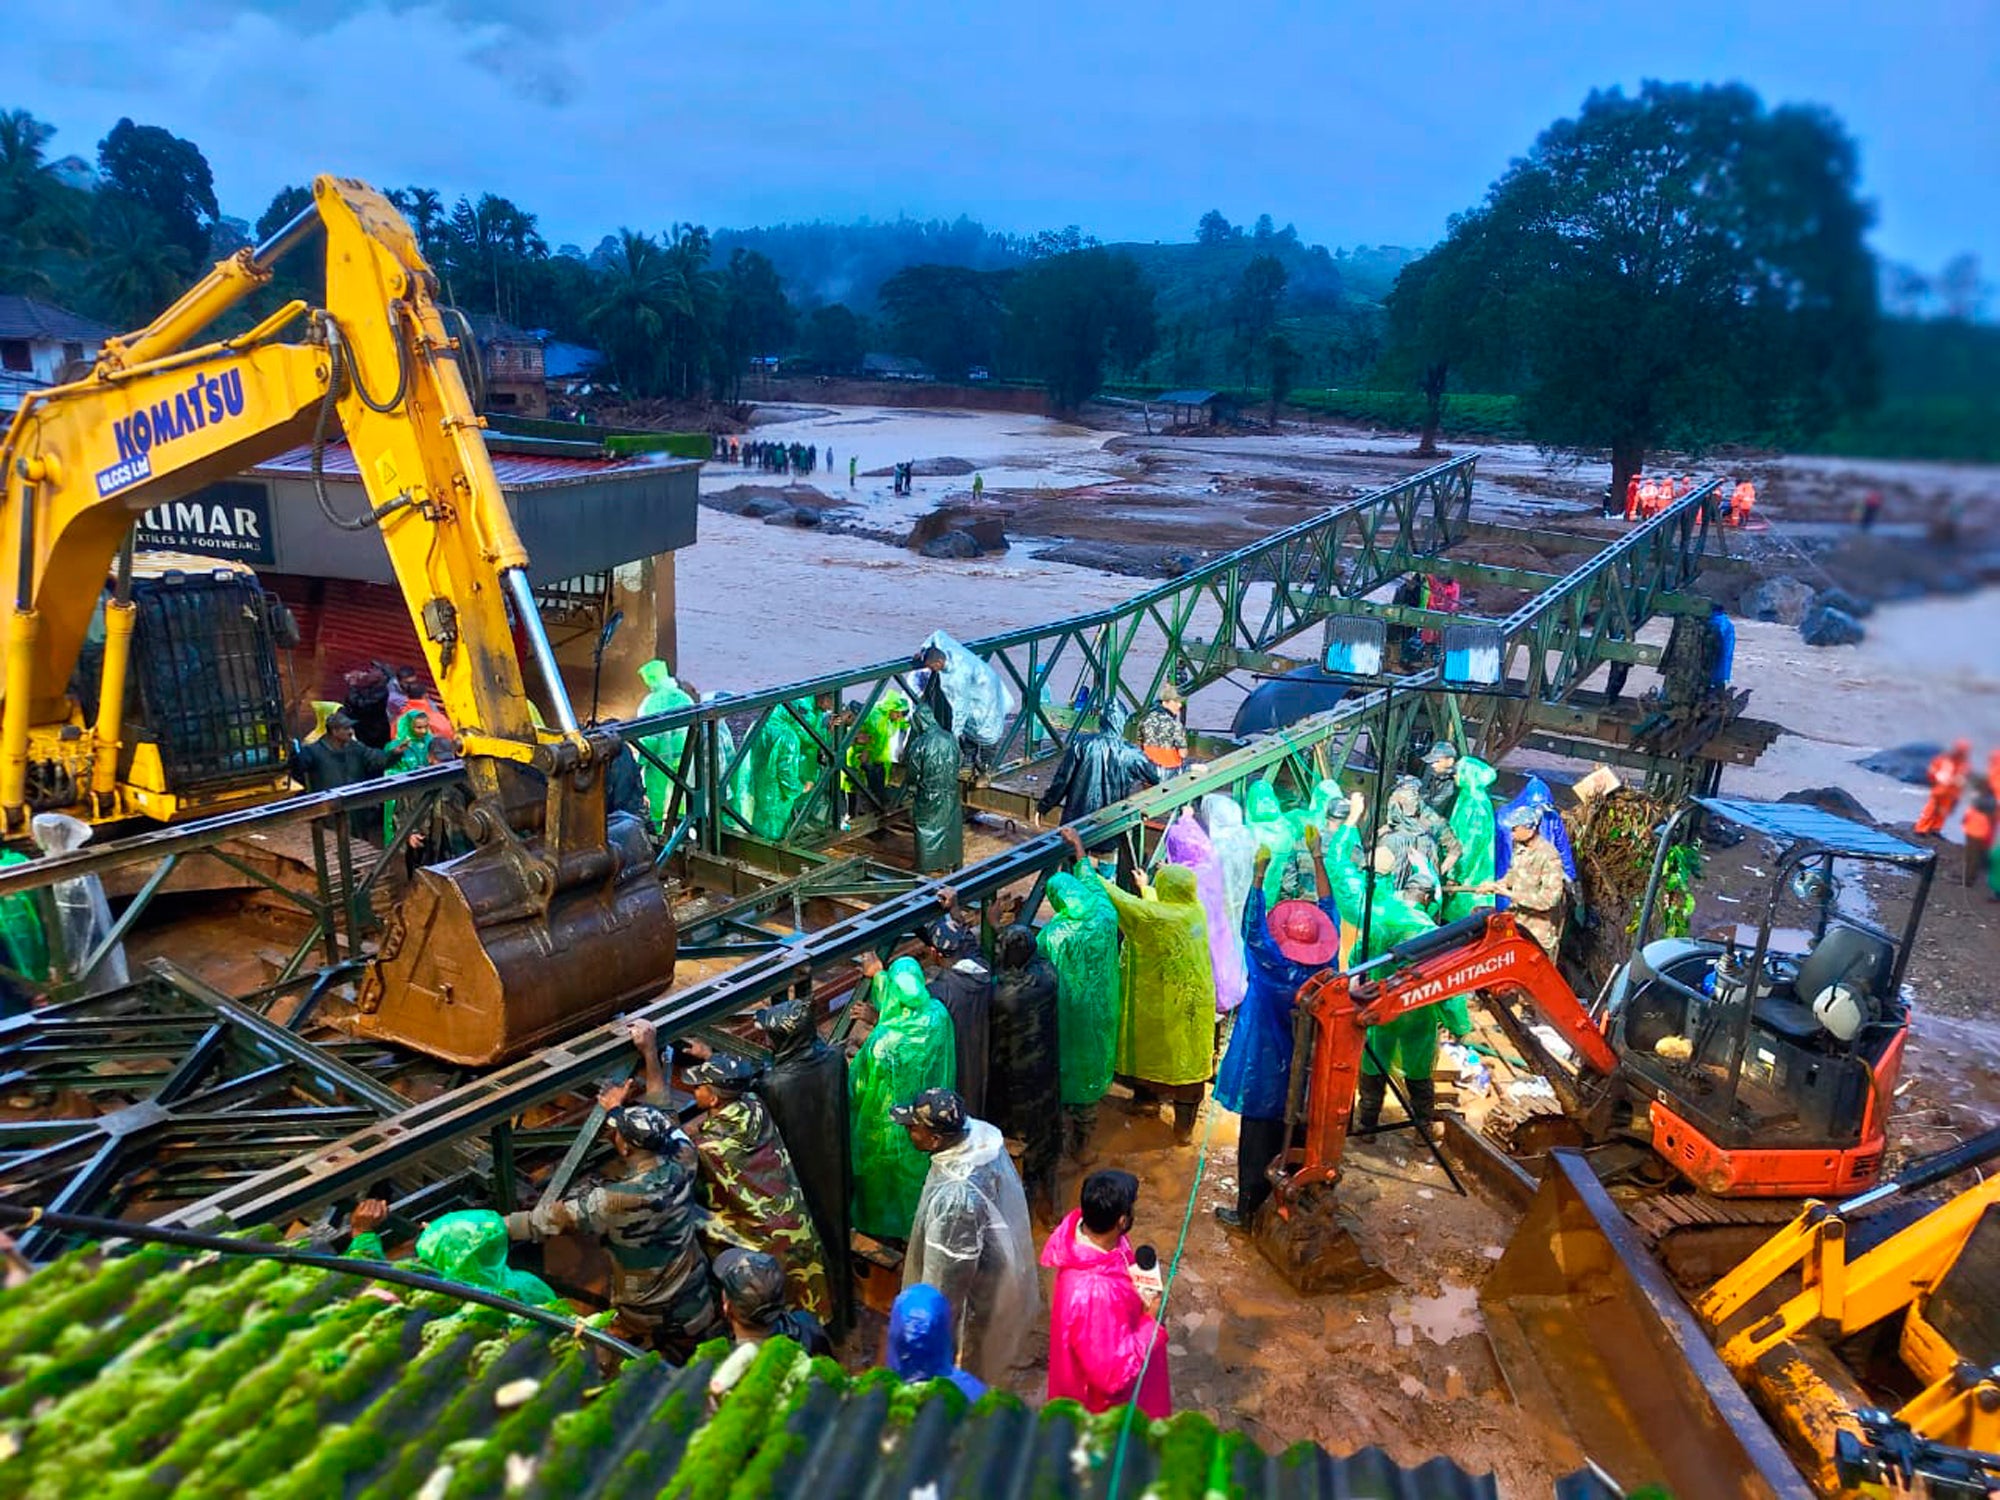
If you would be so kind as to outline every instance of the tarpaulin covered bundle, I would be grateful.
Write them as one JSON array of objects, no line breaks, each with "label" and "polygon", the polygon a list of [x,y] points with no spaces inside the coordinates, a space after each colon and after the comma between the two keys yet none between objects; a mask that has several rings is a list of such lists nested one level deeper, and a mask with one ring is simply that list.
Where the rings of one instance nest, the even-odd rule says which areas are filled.
[{"label": "tarpaulin covered bundle", "polygon": [[985,1120],[971,1119],[962,1141],[931,1155],[903,1265],[904,1287],[926,1282],[942,1291],[953,1306],[960,1365],[989,1385],[1005,1378],[1036,1317],[1039,1289],[1030,1217],[1023,1189],[998,1129]]},{"label": "tarpaulin covered bundle", "polygon": [[1231,931],[1240,930],[1244,906],[1253,882],[1257,844],[1255,836],[1246,828],[1242,807],[1226,793],[1208,793],[1200,801],[1200,816],[1222,868]]},{"label": "tarpaulin covered bundle", "polygon": [[1059,979],[1052,963],[1040,955],[1034,930],[1017,922],[995,935],[987,1085],[989,1118],[1008,1136],[1023,1142],[1023,1175],[1032,1182],[1045,1181],[1054,1168],[1061,1144],[1058,1069],[1061,1053],[1058,1005]]},{"label": "tarpaulin covered bundle", "polygon": [[1195,872],[1197,889],[1208,923],[1210,954],[1219,1014],[1234,1010],[1243,998],[1247,984],[1244,955],[1238,926],[1232,922],[1225,876],[1220,859],[1205,829],[1196,819],[1192,808],[1185,808],[1164,833],[1165,858]]},{"label": "tarpaulin covered bundle", "polygon": [[[647,690],[634,715],[638,718],[647,718],[693,705],[693,697],[676,681],[665,661],[656,658],[640,666],[639,675]],[[655,826],[662,826],[669,813],[673,784],[667,771],[649,758],[643,757],[646,800]],[[644,736],[637,742],[650,755],[678,774],[687,738],[687,729],[675,729]]]},{"label": "tarpaulin covered bundle", "polygon": [[988,664],[947,633],[939,629],[925,641],[925,648],[935,647],[944,654],[943,687],[953,713],[952,733],[986,746],[998,745],[1019,703],[998,668]]},{"label": "tarpaulin covered bundle", "polygon": [[[101,878],[93,874],[57,881],[53,888],[59,946],[65,969],[80,983],[82,993],[93,993],[129,983],[129,972],[122,943],[113,945],[88,973],[79,972],[95,948],[112,931],[112,917]],[[66,814],[44,813],[33,815],[30,833],[45,855],[62,855],[80,848],[94,836],[92,826]]]},{"label": "tarpaulin covered bundle", "polygon": [[955,737],[941,728],[927,706],[919,703],[912,713],[913,730],[904,757],[915,835],[916,869],[925,874],[955,869],[962,863],[964,818],[958,779],[962,755]]},{"label": "tarpaulin covered bundle", "polygon": [[1112,1083],[1121,1003],[1118,924],[1116,911],[1093,875],[1057,873],[1048,882],[1048,899],[1053,913],[1038,932],[1038,947],[1056,969],[1058,981],[1058,1028],[1061,1041],[1059,1077],[1060,1100],[1067,1106],[1095,1105]]},{"label": "tarpaulin covered bundle", "polygon": [[1157,901],[1131,895],[1099,877],[1100,887],[1116,907],[1124,944],[1121,968],[1123,1000],[1116,1071],[1127,1076],[1161,1084],[1178,1085],[1206,1081],[1212,1073],[1215,999],[1213,970],[1208,951],[1207,918],[1201,906],[1194,872],[1176,864],[1161,868],[1154,883]]},{"label": "tarpaulin covered bundle", "polygon": [[838,1320],[843,1328],[848,1320],[852,1281],[850,1265],[850,1202],[853,1186],[852,1127],[849,1111],[847,1065],[839,1052],[821,1039],[806,1001],[789,1000],[756,1014],[773,1050],[772,1062],[757,1085],[794,1165],[824,1253]]},{"label": "tarpaulin covered bundle", "polygon": [[909,1103],[927,1088],[955,1086],[954,1038],[950,1016],[928,991],[920,965],[904,956],[875,978],[871,997],[879,1018],[849,1068],[849,1100],[853,1155],[853,1228],[876,1238],[901,1240],[908,1236],[929,1160],[911,1144],[906,1131],[890,1118],[891,1108]]},{"label": "tarpaulin covered bundle", "polygon": [[[1498,774],[1492,766],[1477,757],[1465,756],[1458,760],[1456,770],[1458,793],[1448,820],[1462,850],[1450,876],[1454,884],[1468,886],[1488,882],[1496,878],[1497,825],[1490,790]],[[1456,921],[1494,903],[1494,897],[1461,893],[1447,897],[1442,918],[1445,922]]]},{"label": "tarpaulin covered bundle", "polygon": [[496,1212],[482,1210],[447,1212],[425,1226],[415,1245],[416,1260],[445,1278],[529,1304],[568,1313],[570,1307],[539,1277],[510,1267],[507,1261],[509,1239],[504,1218]]},{"label": "tarpaulin covered bundle", "polygon": [[[1551,790],[1540,778],[1530,776],[1521,791],[1500,809],[1496,819],[1504,827],[1510,814],[1521,807],[1532,806],[1540,811],[1539,835],[1555,848],[1561,859],[1566,880],[1576,880],[1576,864],[1566,825],[1555,803]],[[1511,863],[1511,840],[1496,840],[1495,875],[1505,874]]]}]

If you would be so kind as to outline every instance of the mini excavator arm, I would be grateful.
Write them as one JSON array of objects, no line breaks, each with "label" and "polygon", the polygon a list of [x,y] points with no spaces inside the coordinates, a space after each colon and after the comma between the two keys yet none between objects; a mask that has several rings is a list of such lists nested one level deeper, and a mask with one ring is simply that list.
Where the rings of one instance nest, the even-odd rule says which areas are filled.
[{"label": "mini excavator arm", "polygon": [[1512,993],[1526,998],[1578,1054],[1589,1071],[1608,1078],[1618,1070],[1613,1048],[1538,943],[1519,930],[1511,913],[1498,910],[1412,940],[1377,961],[1387,971],[1374,978],[1371,966],[1358,973],[1327,972],[1314,977],[1300,991],[1296,1007],[1309,1017],[1314,1036],[1305,1097],[1305,1140],[1302,1160],[1287,1151],[1272,1173],[1282,1199],[1315,1184],[1334,1182],[1339,1173],[1369,1030],[1425,1006],[1477,990]]},{"label": "mini excavator arm", "polygon": [[[618,744],[581,733],[534,603],[522,546],[483,440],[428,268],[407,223],[384,197],[357,181],[317,177],[311,207],[261,247],[232,255],[141,332],[108,342],[89,377],[28,396],[0,447],[0,627],[6,642],[5,702],[0,705],[0,815],[11,833],[26,823],[29,760],[59,755],[89,817],[126,813],[117,779],[125,667],[136,612],[121,593],[108,607],[98,724],[82,726],[66,691],[110,565],[144,511],[332,429],[337,413],[370,503],[364,515],[327,518],[348,531],[379,531],[458,740],[472,791],[472,854],[422,872],[393,921],[360,995],[364,1029],[467,1064],[490,1063],[664,986],[673,971],[673,926],[640,829],[606,830],[601,766]],[[272,265],[318,226],[325,228],[326,308],[293,303],[243,336],[192,347],[189,342],[270,278]],[[534,654],[560,733],[537,732],[507,619],[510,603]],[[304,317],[304,341],[278,342],[278,334]]]}]

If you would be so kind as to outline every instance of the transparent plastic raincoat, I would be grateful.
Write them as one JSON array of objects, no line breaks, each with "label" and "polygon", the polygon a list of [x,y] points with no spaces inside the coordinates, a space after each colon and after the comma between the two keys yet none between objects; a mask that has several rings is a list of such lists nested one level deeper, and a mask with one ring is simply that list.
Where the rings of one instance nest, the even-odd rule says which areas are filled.
[{"label": "transparent plastic raincoat", "polygon": [[[53,894],[63,968],[81,982],[81,993],[94,993],[129,983],[129,973],[122,943],[113,946],[88,974],[76,972],[112,928],[112,918],[101,878],[94,874],[55,882]],[[31,834],[45,855],[60,855],[80,848],[94,836],[92,826],[65,813],[40,813],[31,819]]]},{"label": "transparent plastic raincoat", "polygon": [[1164,833],[1165,858],[1194,871],[1199,898],[1207,918],[1211,964],[1214,976],[1218,1014],[1234,1010],[1243,998],[1247,984],[1244,953],[1238,930],[1232,923],[1223,867],[1206,830],[1196,819],[1192,808],[1185,808]]},{"label": "transparent plastic raincoat", "polygon": [[1242,807],[1225,793],[1208,793],[1200,801],[1200,815],[1221,865],[1232,931],[1240,929],[1243,911],[1253,880],[1257,845],[1255,836],[1245,826]]},{"label": "transparent plastic raincoat", "polygon": [[1059,1085],[1062,1103],[1071,1106],[1096,1105],[1112,1083],[1121,1005],[1117,913],[1093,874],[1058,873],[1049,880],[1048,898],[1053,913],[1038,931],[1038,947],[1056,969],[1058,980]]},{"label": "transparent plastic raincoat", "polygon": [[960,752],[956,739],[938,725],[929,707],[919,703],[912,712],[913,731],[904,757],[915,833],[916,867],[919,873],[927,874],[956,869],[963,861],[963,811],[959,784]]},{"label": "transparent plastic raincoat", "polygon": [[[49,976],[49,954],[47,938],[34,898],[24,894],[0,898],[0,942],[4,947],[7,964],[26,979],[33,981],[46,981]],[[0,869],[28,862],[26,855],[14,850],[0,850]]]},{"label": "transparent plastic raincoat", "polygon": [[1125,945],[1122,956],[1122,1005],[1116,1071],[1127,1076],[1161,1084],[1180,1085],[1207,1081],[1212,1073],[1215,1005],[1214,973],[1208,950],[1207,916],[1200,903],[1195,873],[1181,865],[1163,866],[1154,882],[1156,901],[1130,895],[1099,876],[1099,885],[1116,908]]},{"label": "transparent plastic raincoat", "polygon": [[986,1393],[984,1384],[957,1366],[954,1345],[952,1307],[942,1292],[924,1282],[899,1293],[891,1306],[887,1345],[887,1367],[907,1383],[949,1378],[970,1400],[977,1400]]},{"label": "transparent plastic raincoat", "polygon": [[971,1119],[963,1141],[931,1155],[902,1269],[905,1289],[924,1282],[942,1291],[952,1305],[960,1365],[988,1385],[1004,1380],[1034,1321],[1039,1292],[1031,1223],[1025,1195],[999,1130],[986,1121]]},{"label": "transparent plastic raincoat", "polygon": [[[1496,879],[1497,826],[1490,789],[1498,774],[1492,766],[1477,757],[1465,756],[1458,761],[1456,771],[1458,790],[1449,821],[1462,849],[1451,876],[1453,884],[1472,885]],[[1494,904],[1494,897],[1460,893],[1445,898],[1442,921],[1456,921]]]},{"label": "transparent plastic raincoat", "polygon": [[[674,678],[666,662],[657,658],[644,663],[638,673],[647,690],[634,714],[638,718],[649,717],[692,705],[694,699]],[[642,755],[644,785],[650,816],[655,827],[662,827],[669,810],[670,795],[673,785],[667,773]],[[651,755],[678,771],[687,736],[685,728],[644,736],[637,742]]]},{"label": "transparent plastic raincoat", "polygon": [[898,959],[874,980],[872,999],[879,1019],[849,1066],[849,1099],[854,1157],[853,1228],[879,1239],[906,1239],[928,1167],[927,1158],[910,1144],[906,1130],[890,1118],[891,1107],[906,1104],[929,1087],[955,1087],[954,1037],[950,1017],[927,989],[921,968],[912,957]]},{"label": "transparent plastic raincoat", "polygon": [[790,827],[796,807],[812,787],[816,770],[816,749],[804,724],[814,722],[815,711],[810,699],[800,699],[774,709],[754,736],[747,759],[749,763],[750,821],[753,832],[765,839],[780,840]]},{"label": "transparent plastic raincoat", "polygon": [[[505,1218],[488,1210],[468,1210],[445,1213],[425,1226],[415,1244],[414,1267],[452,1281],[524,1303],[568,1314],[573,1309],[537,1276],[512,1268],[507,1261],[509,1238]],[[346,1255],[360,1259],[385,1260],[386,1254],[378,1234],[370,1232],[355,1234]]]},{"label": "transparent plastic raincoat", "polygon": [[934,632],[925,643],[925,648],[935,647],[946,656],[942,687],[952,709],[952,733],[988,747],[999,743],[1018,702],[998,668],[987,663],[943,630]]}]

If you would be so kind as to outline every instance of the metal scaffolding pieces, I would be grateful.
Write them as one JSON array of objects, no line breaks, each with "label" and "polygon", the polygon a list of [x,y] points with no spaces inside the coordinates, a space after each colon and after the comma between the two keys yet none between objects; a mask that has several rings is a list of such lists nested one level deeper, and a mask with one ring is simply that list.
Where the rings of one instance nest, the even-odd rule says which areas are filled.
[{"label": "metal scaffolding pieces", "polygon": [[[585,1033],[361,1130],[330,1148],[272,1168],[171,1214],[168,1221],[194,1227],[226,1222],[247,1225],[282,1219],[404,1173],[509,1124],[525,1111],[600,1079],[632,1055],[623,1028],[614,1023]],[[1148,827],[1211,791],[1240,792],[1249,781],[1264,776],[1306,787],[1356,764],[1356,748],[1394,760],[1419,715],[1443,725],[1459,716],[1458,698],[1435,669],[1389,681],[1321,715],[1254,742],[1106,809],[1075,825],[1089,846],[1144,838]],[[1592,641],[1613,639],[1581,624],[1573,630],[1543,624],[1583,600],[1617,613],[1619,628],[1637,634],[1656,600],[1693,582],[1699,572],[1711,486],[1640,527],[1585,569],[1616,568],[1624,585],[1615,599],[1574,573],[1510,618],[1509,648],[1525,637],[1528,655],[1518,657],[1542,693],[1567,694],[1584,675]],[[636,1011],[667,1039],[785,997],[839,988],[847,964],[865,951],[884,953],[935,918],[942,882],[925,882],[825,927],[755,953],[723,975],[673,992]],[[954,873],[948,882],[960,900],[979,905],[1007,888],[1028,888],[1028,916],[1038,907],[1043,880],[1067,862],[1066,846],[1051,832]]]}]

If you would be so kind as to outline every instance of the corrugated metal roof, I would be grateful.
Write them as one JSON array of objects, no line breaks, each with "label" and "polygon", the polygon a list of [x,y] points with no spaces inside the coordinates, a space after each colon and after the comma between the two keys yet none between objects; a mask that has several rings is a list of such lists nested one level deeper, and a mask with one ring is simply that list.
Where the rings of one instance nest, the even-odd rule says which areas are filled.
[{"label": "corrugated metal roof", "polygon": [[1726,798],[1700,798],[1701,805],[1752,830],[1780,840],[1810,842],[1835,853],[1917,864],[1934,860],[1934,853],[1884,832],[1845,819],[1808,804],[1758,802]]},{"label": "corrugated metal roof", "polygon": [[[502,487],[512,490],[567,485],[639,473],[661,464],[683,461],[642,456],[619,458],[589,458],[565,455],[531,456],[503,452],[490,455]],[[257,465],[251,472],[264,478],[300,478],[311,474],[311,446],[301,446]],[[350,449],[345,443],[328,443],[324,455],[323,472],[332,479],[355,479],[360,476]]]},{"label": "corrugated metal roof", "polygon": [[113,335],[114,329],[72,313],[65,309],[20,294],[0,294],[0,337],[15,339],[38,339],[92,343],[100,343]]},{"label": "corrugated metal roof", "polygon": [[1177,405],[1204,405],[1216,399],[1218,392],[1210,389],[1187,389],[1164,393],[1152,399],[1162,404]]},{"label": "corrugated metal roof", "polygon": [[[150,1246],[114,1260],[75,1253],[0,1298],[0,1493],[29,1496],[255,1493],[267,1497],[383,1496],[684,1497],[688,1500],[876,1500],[929,1494],[1001,1500],[1108,1495],[1121,1412],[1092,1417],[1066,1402],[1036,1412],[1006,1393],[969,1407],[948,1383],[908,1387],[883,1370],[853,1376],[773,1341],[719,1405],[707,1392],[716,1351],[677,1371],[647,1356],[606,1383],[579,1342],[426,1292],[396,1303],[360,1293],[360,1279],[211,1255],[193,1260]],[[1357,1497],[1400,1500],[1489,1500],[1498,1493],[1491,1477],[1470,1477],[1443,1458],[1406,1470],[1375,1448],[1338,1459],[1307,1443],[1274,1455],[1188,1411],[1163,1424],[1135,1420],[1119,1471],[1119,1494]]]}]

